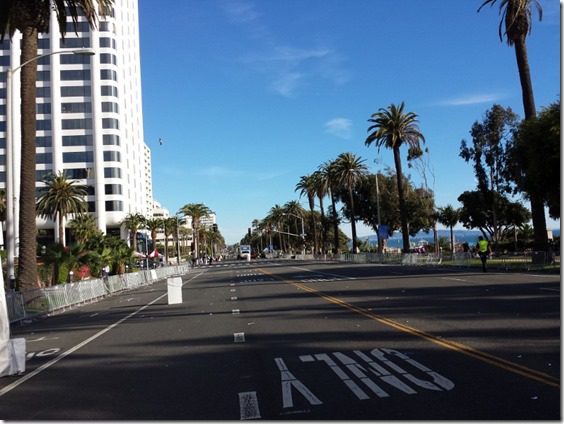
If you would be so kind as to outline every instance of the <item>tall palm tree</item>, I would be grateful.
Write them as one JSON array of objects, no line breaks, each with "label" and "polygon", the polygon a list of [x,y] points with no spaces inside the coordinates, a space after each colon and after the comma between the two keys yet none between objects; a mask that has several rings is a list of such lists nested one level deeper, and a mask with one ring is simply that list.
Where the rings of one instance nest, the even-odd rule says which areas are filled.
[{"label": "tall palm tree", "polygon": [[279,249],[285,252],[285,248],[280,230],[280,222],[283,220],[285,211],[283,207],[277,204],[270,209],[269,215],[265,219],[270,222],[273,227],[275,227],[278,233],[279,243]]},{"label": "tall palm tree", "polygon": [[357,253],[356,217],[354,203],[353,190],[367,172],[367,168],[364,163],[364,160],[351,153],[341,153],[335,161],[334,169],[335,175],[341,187],[347,190],[349,195],[350,209],[351,215],[352,249],[353,253]]},{"label": "tall palm tree", "polygon": [[153,219],[148,219],[145,224],[147,229],[150,231],[150,235],[153,247],[153,249],[156,245],[156,240],[158,231],[163,228],[163,220],[158,218],[151,218]]},{"label": "tall palm tree", "polygon": [[416,114],[412,112],[404,112],[405,105],[403,101],[399,106],[392,104],[386,109],[380,108],[378,112],[374,113],[368,121],[374,124],[368,128],[368,132],[372,131],[365,140],[365,145],[369,146],[374,142],[378,149],[383,146],[393,151],[396,174],[398,193],[403,245],[403,252],[408,253],[410,249],[409,238],[409,229],[407,215],[407,210],[403,185],[403,179],[402,166],[400,152],[400,147],[406,143],[408,147],[408,161],[418,157],[422,154],[420,143],[425,141],[423,135],[420,131]]},{"label": "tall palm tree", "polygon": [[144,216],[139,213],[130,213],[123,219],[122,223],[128,231],[130,239],[130,243],[135,253],[137,250],[137,232],[141,229],[145,228],[146,220]]},{"label": "tall palm tree", "polygon": [[333,253],[336,254],[339,252],[339,218],[336,206],[336,193],[338,189],[338,180],[335,174],[335,161],[329,161],[321,165],[320,169],[323,180],[327,187],[331,201],[331,207],[334,238],[333,247]]},{"label": "tall palm tree", "polygon": [[327,253],[326,252],[327,236],[327,225],[324,211],[323,200],[328,192],[328,182],[323,173],[319,168],[312,175],[315,194],[318,197],[320,210],[321,220],[321,249],[323,254]]},{"label": "tall palm tree", "polygon": [[199,254],[199,232],[200,222],[201,218],[206,216],[210,214],[211,210],[205,205],[200,203],[189,203],[180,208],[180,212],[187,216],[192,216],[193,242],[193,251],[197,258]]},{"label": "tall palm tree", "polygon": [[61,245],[65,246],[65,229],[64,220],[68,215],[81,213],[86,211],[86,204],[85,197],[87,194],[86,186],[78,184],[77,181],[69,181],[62,171],[57,174],[49,174],[43,178],[43,182],[45,186],[40,188],[38,202],[36,207],[37,215],[45,218],[49,218],[58,223],[58,238]]},{"label": "tall palm tree", "polygon": [[2,40],[7,36],[11,39],[17,30],[22,33],[20,63],[30,62],[21,68],[21,156],[19,238],[18,287],[29,288],[36,284],[38,277],[36,258],[36,211],[35,207],[36,133],[36,97],[37,63],[34,59],[38,54],[38,33],[49,33],[50,16],[52,9],[56,12],[62,37],[65,37],[67,17],[71,18],[76,27],[79,15],[84,16],[92,27],[96,25],[98,17],[109,13],[114,0],[77,0],[35,1],[13,0],[0,2],[0,39]]},{"label": "tall palm tree", "polygon": [[[499,5],[501,18],[498,31],[501,42],[505,36],[507,44],[514,47],[520,80],[524,110],[526,120],[536,117],[536,111],[526,43],[526,38],[530,34],[532,26],[533,7],[537,9],[539,20],[542,20],[542,8],[539,0],[485,0],[478,10],[478,12],[486,5],[494,6],[497,2]],[[542,251],[547,251],[547,241],[546,220],[544,206],[540,190],[531,190],[529,194],[531,205],[531,211],[535,238],[535,250]]]},{"label": "tall palm tree", "polygon": [[165,260],[165,264],[168,264],[169,255],[168,254],[169,240],[169,236],[173,234],[173,241],[176,233],[176,226],[177,222],[176,217],[170,217],[163,220],[164,240],[164,248]]},{"label": "tall palm tree", "polygon": [[316,180],[314,175],[305,175],[300,177],[300,181],[296,184],[295,191],[300,190],[300,197],[305,195],[308,200],[308,204],[311,212],[310,217],[310,224],[313,231],[314,249],[314,253],[318,252],[316,223],[314,211],[315,207],[316,187]]},{"label": "tall palm tree", "polygon": [[[284,209],[283,216],[284,214],[288,223],[288,227],[290,227],[290,223],[292,220],[295,224],[295,234],[302,234],[301,228],[299,227],[297,221],[296,216],[301,218],[302,221],[304,219],[305,211],[298,201],[293,200],[286,203],[283,208]],[[291,243],[297,240],[290,240],[290,234],[288,236],[289,243],[295,246],[297,243]],[[300,239],[305,246],[305,234],[303,234]]]},{"label": "tall palm tree", "polygon": [[454,240],[453,227],[459,222],[460,216],[460,210],[455,208],[450,204],[445,207],[439,208],[437,218],[440,223],[446,226],[450,229],[451,251],[453,256],[455,251],[454,246]]}]

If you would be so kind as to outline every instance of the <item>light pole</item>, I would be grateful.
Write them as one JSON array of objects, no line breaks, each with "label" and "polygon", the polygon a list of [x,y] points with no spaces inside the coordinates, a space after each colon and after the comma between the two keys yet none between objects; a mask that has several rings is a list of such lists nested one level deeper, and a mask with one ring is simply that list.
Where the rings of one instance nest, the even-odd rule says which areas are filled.
[{"label": "light pole", "polygon": [[25,66],[42,58],[54,55],[61,54],[95,55],[95,51],[91,48],[82,48],[80,49],[74,49],[60,50],[37,56],[29,60],[14,68],[10,67],[7,71],[6,88],[6,115],[7,119],[6,124],[6,198],[6,238],[7,260],[7,274],[11,285],[15,279],[15,258],[17,255],[17,241],[19,237],[18,230],[19,217],[16,211],[19,189],[15,182],[15,166],[16,162],[15,157],[16,150],[14,134],[15,121],[14,118],[14,111],[13,78],[14,74]]}]

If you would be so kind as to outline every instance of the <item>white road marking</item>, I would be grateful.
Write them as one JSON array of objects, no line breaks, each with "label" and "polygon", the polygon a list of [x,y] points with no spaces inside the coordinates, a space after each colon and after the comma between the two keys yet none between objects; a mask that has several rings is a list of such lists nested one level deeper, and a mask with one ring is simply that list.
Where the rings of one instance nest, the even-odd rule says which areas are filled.
[{"label": "white road marking", "polygon": [[[47,369],[61,360],[113,329],[122,323],[136,315],[155,303],[167,296],[167,291],[150,302],[133,312],[90,337],[59,355],[55,358],[39,367],[28,374],[1,389],[0,390],[0,397],[8,393],[19,386]],[[201,272],[188,280],[186,282],[193,280],[203,274],[205,272]]]},{"label": "white road marking", "polygon": [[292,395],[292,387],[299,391],[306,399],[311,404],[316,406],[324,403],[316,397],[310,390],[289,371],[282,358],[274,358],[275,362],[278,368],[281,372],[281,379],[283,398],[283,408],[290,408],[294,406]]},{"label": "white road marking", "polygon": [[240,310],[238,309],[233,309],[232,312],[233,315],[236,315],[240,314]]},{"label": "white road marking", "polygon": [[256,419],[260,419],[261,417],[259,408],[258,399],[255,391],[251,392],[242,392],[238,394],[239,398],[240,410],[240,420]]}]

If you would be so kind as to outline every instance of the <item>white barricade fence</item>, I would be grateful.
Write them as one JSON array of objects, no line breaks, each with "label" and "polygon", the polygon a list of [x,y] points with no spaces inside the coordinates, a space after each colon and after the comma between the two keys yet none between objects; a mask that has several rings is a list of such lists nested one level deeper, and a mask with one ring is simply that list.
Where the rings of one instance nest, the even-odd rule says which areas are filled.
[{"label": "white barricade fence", "polygon": [[71,283],[67,283],[40,289],[33,289],[22,292],[10,292],[5,295],[10,322],[20,321],[28,317],[58,311],[88,302],[94,302],[106,296],[126,290],[134,289],[157,282],[172,276],[178,276],[189,273],[191,265],[185,264],[132,273],[123,274]]}]

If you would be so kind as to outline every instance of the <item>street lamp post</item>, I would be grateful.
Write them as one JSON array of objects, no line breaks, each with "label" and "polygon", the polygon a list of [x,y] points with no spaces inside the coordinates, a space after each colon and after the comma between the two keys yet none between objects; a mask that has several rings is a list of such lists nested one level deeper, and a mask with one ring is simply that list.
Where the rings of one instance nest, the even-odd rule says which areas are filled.
[{"label": "street lamp post", "polygon": [[6,238],[7,260],[7,273],[11,286],[15,280],[15,258],[17,255],[17,241],[19,237],[18,230],[19,217],[16,212],[18,193],[18,189],[15,182],[15,166],[16,162],[15,157],[16,150],[14,134],[15,120],[14,122],[13,104],[14,100],[13,89],[13,78],[14,74],[25,66],[42,58],[54,55],[61,54],[95,55],[95,51],[90,48],[80,48],[82,49],[64,50],[60,50],[37,56],[29,60],[14,68],[10,67],[7,71],[6,88],[6,114],[7,118],[6,125],[6,199]]}]

